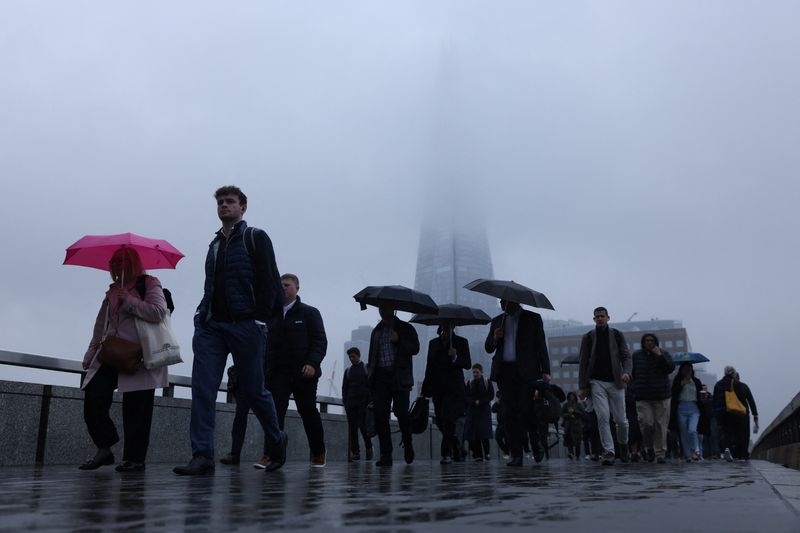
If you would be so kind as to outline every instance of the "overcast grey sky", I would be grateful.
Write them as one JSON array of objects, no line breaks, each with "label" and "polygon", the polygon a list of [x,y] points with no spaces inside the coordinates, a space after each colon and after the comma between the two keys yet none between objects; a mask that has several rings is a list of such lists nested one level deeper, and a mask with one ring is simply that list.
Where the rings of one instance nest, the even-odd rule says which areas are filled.
[{"label": "overcast grey sky", "polygon": [[791,340],[800,268],[798,197],[800,57],[798,2],[474,2],[69,2],[4,0],[0,7],[0,168],[5,196],[0,312],[0,348],[81,359],[108,279],[104,272],[61,265],[65,248],[84,234],[133,232],[167,239],[187,255],[176,271],[153,271],[173,291],[178,308],[173,321],[189,358],[172,372],[190,375],[191,316],[201,296],[205,251],[218,225],[212,195],[217,186],[235,182],[249,195],[248,223],[265,228],[274,240],[279,268],[301,276],[301,297],[322,311],[329,336],[328,375],[353,327],[377,321],[375,310],[361,312],[351,296],[366,284],[413,284],[421,216],[447,204],[486,219],[497,278],[514,279],[546,293],[557,309],[544,317],[589,321],[594,306],[607,305],[614,319],[658,317],[683,320],[694,349],[712,358],[712,372],[733,363],[751,386],[766,423],[796,394],[800,365]]}]

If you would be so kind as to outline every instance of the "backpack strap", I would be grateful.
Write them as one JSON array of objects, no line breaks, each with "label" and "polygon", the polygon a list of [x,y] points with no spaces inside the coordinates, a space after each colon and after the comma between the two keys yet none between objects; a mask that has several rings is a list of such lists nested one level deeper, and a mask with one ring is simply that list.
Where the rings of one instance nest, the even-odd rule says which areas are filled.
[{"label": "backpack strap", "polygon": [[245,227],[244,236],[244,242],[246,251],[248,255],[252,257],[256,250],[255,238],[254,237],[255,228],[251,226]]}]

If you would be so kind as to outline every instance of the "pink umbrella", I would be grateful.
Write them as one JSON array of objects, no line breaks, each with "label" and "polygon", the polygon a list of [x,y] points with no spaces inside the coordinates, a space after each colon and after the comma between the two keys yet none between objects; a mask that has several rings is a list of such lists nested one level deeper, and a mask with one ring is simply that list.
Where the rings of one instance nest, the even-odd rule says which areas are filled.
[{"label": "pink umbrella", "polygon": [[63,264],[68,265],[85,266],[110,271],[109,262],[114,253],[119,249],[125,247],[132,247],[138,252],[144,269],[174,269],[179,260],[185,256],[173,246],[165,240],[147,238],[131,233],[125,233],[114,235],[86,235],[66,249],[66,256]]}]

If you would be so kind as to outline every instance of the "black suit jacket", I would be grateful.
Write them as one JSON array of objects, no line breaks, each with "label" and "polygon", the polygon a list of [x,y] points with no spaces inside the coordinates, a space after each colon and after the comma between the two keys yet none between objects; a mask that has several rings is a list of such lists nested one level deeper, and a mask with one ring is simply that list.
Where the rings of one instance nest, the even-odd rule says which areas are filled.
[{"label": "black suit jacket", "polygon": [[326,354],[327,346],[327,339],[321,314],[317,309],[301,302],[298,296],[297,300],[284,318],[281,311],[279,317],[275,318],[269,322],[265,366],[268,377],[278,370],[299,371],[307,363],[315,368],[315,379],[319,379],[321,375],[321,363]]},{"label": "black suit jacket", "polygon": [[[541,316],[534,312],[521,309],[517,331],[516,352],[517,370],[522,378],[531,385],[545,374],[550,374],[550,364],[546,340]],[[495,345],[493,333],[496,328],[500,327],[505,313],[493,318],[485,344],[486,353],[495,353],[492,362],[490,377],[492,381],[499,382],[501,378],[501,365],[503,361],[504,342],[502,341]]]},{"label": "black suit jacket", "polygon": [[462,399],[463,405],[464,391],[464,376],[463,371],[471,368],[471,360],[468,341],[463,337],[452,335],[452,345],[457,355],[454,362],[448,355],[449,343],[439,335],[430,341],[428,349],[427,361],[424,380],[422,386],[422,395],[426,397],[442,396],[446,395]]}]

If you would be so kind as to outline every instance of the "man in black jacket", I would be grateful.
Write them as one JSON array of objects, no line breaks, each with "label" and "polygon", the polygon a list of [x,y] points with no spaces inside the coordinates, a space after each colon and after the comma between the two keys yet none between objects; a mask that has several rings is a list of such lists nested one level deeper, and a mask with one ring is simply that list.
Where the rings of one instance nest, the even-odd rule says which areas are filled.
[{"label": "man in black jacket", "polygon": [[382,305],[379,309],[381,320],[372,331],[367,366],[367,370],[374,407],[375,424],[380,443],[380,459],[376,462],[376,466],[391,466],[393,450],[390,427],[390,411],[395,414],[400,428],[405,462],[410,465],[415,458],[409,415],[409,393],[413,386],[412,357],[419,352],[419,342],[417,333],[412,325],[397,318],[392,306]]},{"label": "man in black jacket", "polygon": [[455,334],[453,324],[439,325],[438,336],[429,342],[425,375],[422,386],[422,396],[432,398],[437,425],[442,433],[441,452],[441,464],[447,464],[460,457],[461,446],[456,436],[456,421],[464,415],[465,397],[464,376],[463,371],[470,368],[471,362],[468,340]]},{"label": "man in black jacket", "polygon": [[[536,419],[533,413],[534,385],[539,380],[550,381],[550,363],[542,320],[539,314],[522,309],[518,303],[501,300],[500,303],[504,313],[493,318],[485,344],[486,353],[494,353],[489,380],[497,382],[503,395],[504,423],[511,458],[507,466],[523,466],[523,435],[530,429],[535,432],[536,428],[528,422]],[[542,461],[544,453],[538,438],[533,438],[536,462]]]},{"label": "man in black jacket", "polygon": [[324,467],[326,463],[326,452],[322,422],[316,401],[318,381],[321,376],[321,363],[326,354],[327,340],[322,317],[317,309],[302,302],[299,296],[299,278],[293,274],[286,273],[280,276],[285,298],[282,314],[270,321],[266,357],[266,367],[267,387],[274,395],[279,424],[283,430],[290,397],[292,396],[304,426],[311,454],[311,467]]},{"label": "man in black jacket", "polygon": [[173,471],[180,475],[208,474],[214,471],[214,439],[216,399],[229,352],[239,372],[239,397],[250,406],[264,429],[270,456],[265,469],[272,472],[285,464],[288,437],[279,427],[273,397],[264,385],[264,351],[266,343],[266,322],[280,311],[283,300],[272,244],[265,231],[248,227],[242,218],[247,208],[247,198],[237,186],[225,186],[216,191],[217,214],[223,225],[210,244],[206,260],[204,294],[194,317],[195,330],[193,339],[192,400],[190,431],[193,459],[185,466],[174,467]]},{"label": "man in black jacket", "polygon": [[641,338],[641,348],[632,354],[632,386],[636,402],[636,411],[642,434],[643,444],[648,462],[655,458],[659,463],[664,463],[667,445],[667,435],[670,417],[671,390],[669,377],[676,367],[669,352],[660,349],[658,339],[653,333],[646,333]]},{"label": "man in black jacket", "polygon": [[348,433],[349,437],[348,456],[349,461],[360,460],[360,450],[358,435],[360,431],[365,444],[366,452],[366,460],[373,460],[373,451],[371,437],[367,434],[365,419],[369,397],[369,384],[365,366],[361,360],[360,350],[356,347],[351,347],[346,352],[352,366],[345,370],[342,383],[342,399],[348,423]]}]

